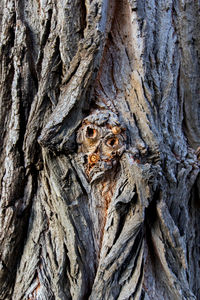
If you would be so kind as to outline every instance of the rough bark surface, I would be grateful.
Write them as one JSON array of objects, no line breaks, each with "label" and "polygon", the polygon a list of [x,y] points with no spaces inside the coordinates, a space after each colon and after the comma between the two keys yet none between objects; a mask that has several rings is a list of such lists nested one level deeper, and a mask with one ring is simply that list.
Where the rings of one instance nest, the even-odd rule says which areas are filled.
[{"label": "rough bark surface", "polygon": [[0,300],[38,299],[107,300],[142,299],[148,300],[163,299],[200,299],[200,185],[198,151],[200,144],[200,73],[199,46],[200,22],[198,1],[180,0],[173,1],[135,0],[84,0],[2,0],[0,4],[0,136],[0,190],[1,194],[0,209]]}]

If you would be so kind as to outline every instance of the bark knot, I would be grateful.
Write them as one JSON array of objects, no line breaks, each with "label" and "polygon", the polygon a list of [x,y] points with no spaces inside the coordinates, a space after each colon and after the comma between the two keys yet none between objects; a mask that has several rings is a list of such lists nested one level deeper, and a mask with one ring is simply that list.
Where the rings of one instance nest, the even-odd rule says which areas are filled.
[{"label": "bark knot", "polygon": [[79,129],[77,133],[78,153],[85,156],[84,167],[87,176],[90,180],[99,173],[103,174],[117,165],[120,157],[126,148],[126,130],[120,122],[118,117],[115,113],[105,110],[97,110],[99,109],[93,111],[90,115],[83,120],[82,125]]}]

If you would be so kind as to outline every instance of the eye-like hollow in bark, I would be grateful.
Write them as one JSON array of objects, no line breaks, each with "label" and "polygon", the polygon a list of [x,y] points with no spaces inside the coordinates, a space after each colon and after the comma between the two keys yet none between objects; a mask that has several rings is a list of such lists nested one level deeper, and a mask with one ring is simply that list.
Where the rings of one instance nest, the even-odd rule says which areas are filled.
[{"label": "eye-like hollow in bark", "polygon": [[86,132],[86,137],[90,139],[96,139],[97,135],[97,130],[89,126],[88,125]]},{"label": "eye-like hollow in bark", "polygon": [[108,139],[106,143],[107,145],[108,146],[112,148],[114,148],[118,147],[119,143],[119,139],[116,137],[112,137]]}]

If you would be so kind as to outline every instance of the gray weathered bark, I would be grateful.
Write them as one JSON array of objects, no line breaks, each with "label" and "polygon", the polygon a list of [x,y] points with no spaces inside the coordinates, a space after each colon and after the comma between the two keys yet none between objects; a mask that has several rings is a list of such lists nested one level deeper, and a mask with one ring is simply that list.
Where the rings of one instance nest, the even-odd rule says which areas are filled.
[{"label": "gray weathered bark", "polygon": [[3,0],[0,4],[0,55],[1,59],[0,112],[1,137],[0,142],[0,189],[1,193],[0,212],[0,299],[91,299],[200,299],[200,197],[198,152],[194,153],[200,145],[199,46],[199,1],[179,0],[169,1],[135,0],[84,0],[37,0]]}]

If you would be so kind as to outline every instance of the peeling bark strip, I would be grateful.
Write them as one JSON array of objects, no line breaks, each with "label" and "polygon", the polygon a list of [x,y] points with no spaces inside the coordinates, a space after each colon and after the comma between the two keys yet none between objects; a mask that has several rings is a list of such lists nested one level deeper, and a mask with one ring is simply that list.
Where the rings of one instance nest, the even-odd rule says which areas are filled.
[{"label": "peeling bark strip", "polygon": [[28,300],[71,299],[109,300],[142,299],[148,300],[163,299],[167,300],[200,299],[200,231],[200,200],[199,149],[200,145],[199,46],[199,1],[107,0],[43,0],[1,0],[0,5],[0,163],[0,299]]}]

